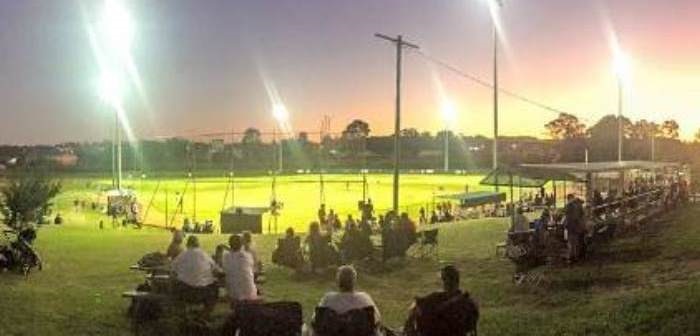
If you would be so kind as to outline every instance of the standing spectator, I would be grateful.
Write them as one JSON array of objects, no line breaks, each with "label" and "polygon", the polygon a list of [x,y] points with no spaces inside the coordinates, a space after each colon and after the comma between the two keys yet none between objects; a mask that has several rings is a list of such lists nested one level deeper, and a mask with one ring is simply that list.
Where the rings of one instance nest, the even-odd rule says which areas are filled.
[{"label": "standing spectator", "polygon": [[584,215],[582,202],[572,194],[568,194],[567,197],[567,204],[565,210],[565,226],[567,230],[569,254],[569,262],[574,262],[582,258],[585,248],[584,238],[585,239]]},{"label": "standing spectator", "polygon": [[327,217],[326,208],[325,204],[321,204],[320,207],[317,212],[317,217],[320,224],[321,225],[325,227],[327,222]]},{"label": "standing spectator", "polygon": [[250,231],[244,231],[242,234],[243,245],[243,249],[250,254],[253,259],[254,271],[256,277],[262,273],[262,268],[263,266],[261,261],[258,256],[256,249],[252,241],[252,235]]}]

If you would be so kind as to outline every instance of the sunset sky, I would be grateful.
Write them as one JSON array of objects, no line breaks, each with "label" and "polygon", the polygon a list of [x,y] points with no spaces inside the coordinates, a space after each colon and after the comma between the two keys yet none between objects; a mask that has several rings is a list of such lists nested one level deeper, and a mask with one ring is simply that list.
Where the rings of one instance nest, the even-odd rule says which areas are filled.
[{"label": "sunset sky", "polygon": [[[373,33],[402,34],[429,54],[471,74],[492,82],[491,18],[485,0],[163,0],[125,1],[136,24],[137,35],[131,54],[143,82],[143,96],[133,86],[125,92],[125,108],[137,137],[192,134],[243,129],[251,125],[266,131],[272,128],[271,103],[263,81],[273,84],[290,113],[293,131],[318,131],[322,115],[332,117],[332,130],[339,131],[355,117],[369,121],[373,134],[391,133],[394,92],[394,49],[387,42],[373,38]],[[700,126],[700,0],[503,0],[502,22],[505,34],[502,47],[500,83],[504,88],[579,116],[588,124],[617,109],[616,78],[612,71],[611,32],[634,63],[625,113],[634,119],[643,118],[659,121],[673,117],[680,122],[682,137],[689,139]],[[96,95],[100,72],[88,39],[87,27],[96,21],[102,0],[0,0],[0,143],[46,143],[107,139],[113,120],[112,110]],[[432,64],[416,53],[406,53],[402,127],[434,131],[443,128],[439,85],[457,107],[458,119],[451,129],[460,133],[492,135],[492,91]],[[557,115],[502,95],[501,102],[502,134],[544,136],[543,124]]]}]

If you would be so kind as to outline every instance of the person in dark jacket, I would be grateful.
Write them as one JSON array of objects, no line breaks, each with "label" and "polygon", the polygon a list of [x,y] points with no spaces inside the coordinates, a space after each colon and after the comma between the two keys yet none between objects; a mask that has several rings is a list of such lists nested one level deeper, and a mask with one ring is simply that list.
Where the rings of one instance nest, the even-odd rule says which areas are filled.
[{"label": "person in dark jacket", "polygon": [[584,213],[582,201],[570,193],[567,197],[567,204],[565,210],[565,226],[567,231],[567,235],[569,254],[569,262],[574,262],[582,258],[585,250],[585,230]]}]

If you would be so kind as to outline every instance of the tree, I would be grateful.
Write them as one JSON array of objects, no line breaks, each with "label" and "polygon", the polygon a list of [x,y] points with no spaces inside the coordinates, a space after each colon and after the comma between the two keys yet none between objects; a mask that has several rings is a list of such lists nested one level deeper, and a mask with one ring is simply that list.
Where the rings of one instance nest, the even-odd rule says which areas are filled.
[{"label": "tree", "polygon": [[[618,149],[618,117],[615,115],[607,115],[603,117],[594,125],[587,130],[589,137],[589,150],[592,160],[600,161],[601,160],[616,160]],[[623,140],[629,137],[632,123],[628,118],[622,116],[623,130]],[[625,150],[624,144],[622,149]]]},{"label": "tree", "polygon": [[250,127],[251,128],[247,128],[244,132],[243,137],[241,142],[244,144],[260,144],[261,142],[261,133],[258,129]]},{"label": "tree", "polygon": [[694,139],[696,143],[700,142],[700,129],[698,129],[694,136]]},{"label": "tree", "polygon": [[39,174],[33,173],[10,179],[8,183],[0,189],[0,211],[3,215],[7,225],[16,228],[20,227],[24,223],[40,221],[44,215],[47,215],[52,205],[51,200],[58,195],[61,189],[60,183],[51,181]]},{"label": "tree", "polygon": [[672,120],[667,120],[662,123],[660,131],[661,131],[661,135],[663,138],[670,139],[678,139],[679,135],[679,125],[676,121],[671,119]]},{"label": "tree", "polygon": [[659,135],[660,131],[659,125],[653,122],[650,122],[644,119],[642,119],[630,125],[630,138],[637,140],[644,140],[648,139],[652,137],[656,137]]},{"label": "tree", "polygon": [[419,131],[417,129],[413,128],[408,128],[401,130],[400,135],[401,137],[412,138],[418,138],[420,135]]},{"label": "tree", "polygon": [[309,143],[309,136],[307,132],[303,132],[303,131],[298,133],[297,140],[300,144],[305,145]]},{"label": "tree", "polygon": [[359,119],[355,119],[349,124],[346,127],[342,134],[343,138],[352,139],[365,138],[369,136],[370,132],[369,124],[364,121]]},{"label": "tree", "polygon": [[544,125],[552,139],[558,140],[580,138],[585,137],[586,125],[580,121],[576,116],[566,113],[560,113],[557,118]]}]

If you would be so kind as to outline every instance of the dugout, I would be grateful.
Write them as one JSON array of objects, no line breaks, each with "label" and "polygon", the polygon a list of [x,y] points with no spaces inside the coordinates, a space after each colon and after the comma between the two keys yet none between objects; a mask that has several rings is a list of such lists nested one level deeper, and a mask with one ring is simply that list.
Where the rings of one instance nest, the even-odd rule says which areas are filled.
[{"label": "dugout", "polygon": [[269,211],[269,207],[248,207],[234,206],[221,211],[220,216],[220,223],[221,233],[226,234],[233,234],[240,233],[244,231],[249,231],[252,233],[258,234],[262,233],[262,229],[263,215]]}]

